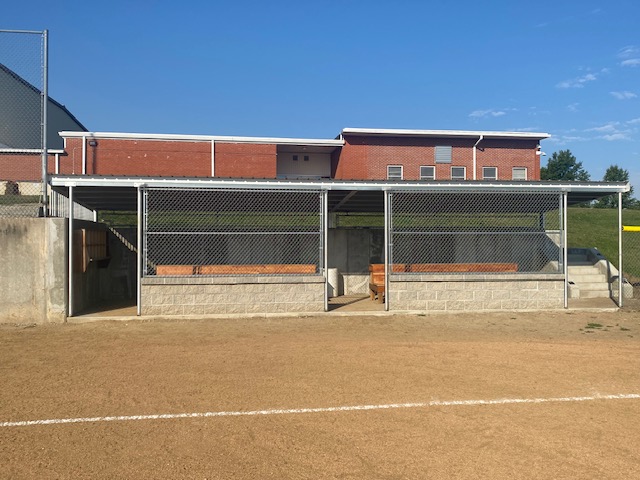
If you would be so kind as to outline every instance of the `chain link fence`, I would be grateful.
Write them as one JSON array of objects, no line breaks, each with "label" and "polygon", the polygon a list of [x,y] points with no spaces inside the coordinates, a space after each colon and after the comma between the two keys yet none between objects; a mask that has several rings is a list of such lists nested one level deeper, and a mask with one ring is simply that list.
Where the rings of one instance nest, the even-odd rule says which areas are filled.
[{"label": "chain link fence", "polygon": [[395,272],[416,273],[492,273],[525,272],[554,273],[561,272],[561,229],[562,221],[561,206],[562,196],[557,194],[487,192],[482,193],[440,192],[392,192],[391,197],[391,246],[391,261]]},{"label": "chain link fence", "polygon": [[243,275],[266,274],[316,274],[323,268],[323,199],[321,191],[235,190],[209,189],[151,189],[144,190],[144,237],[145,275]]},{"label": "chain link fence", "polygon": [[0,216],[37,216],[40,212],[43,191],[42,152],[44,147],[43,131],[45,127],[44,106],[46,51],[46,32],[33,32],[0,30]]},{"label": "chain link fence", "polygon": [[626,282],[623,286],[623,306],[640,309],[640,210],[623,210],[623,224],[625,227],[622,234],[623,250],[623,269],[622,276]]}]

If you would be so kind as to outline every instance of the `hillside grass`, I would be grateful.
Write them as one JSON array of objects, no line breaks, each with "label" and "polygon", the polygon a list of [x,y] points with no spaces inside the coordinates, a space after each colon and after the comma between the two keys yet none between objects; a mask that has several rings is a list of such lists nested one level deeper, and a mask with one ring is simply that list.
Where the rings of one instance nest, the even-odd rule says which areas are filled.
[{"label": "hillside grass", "polygon": [[[568,247],[597,248],[612,264],[618,267],[618,209],[580,208],[568,208]],[[640,278],[640,232],[623,232],[623,266],[624,272]],[[640,210],[623,210],[623,225],[640,225]]]}]

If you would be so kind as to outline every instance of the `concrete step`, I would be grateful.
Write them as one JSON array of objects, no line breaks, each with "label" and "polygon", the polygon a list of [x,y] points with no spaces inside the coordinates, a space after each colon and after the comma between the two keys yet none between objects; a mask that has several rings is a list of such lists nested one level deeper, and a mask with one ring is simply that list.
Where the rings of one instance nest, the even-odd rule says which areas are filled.
[{"label": "concrete step", "polygon": [[596,291],[588,290],[584,291],[581,289],[580,291],[579,298],[609,298],[610,294],[608,290],[604,291]]},{"label": "concrete step", "polygon": [[604,275],[599,273],[585,274],[575,274],[569,273],[569,281],[572,281],[577,284],[590,283],[607,283],[607,279]]},{"label": "concrete step", "polygon": [[584,291],[597,291],[604,290],[608,291],[609,287],[608,283],[604,282],[592,282],[588,283],[576,283],[581,292]]},{"label": "concrete step", "polygon": [[568,267],[569,272],[574,271],[578,271],[576,272],[585,271],[583,272],[592,271],[600,271],[597,267],[592,264],[588,264],[580,265],[569,264]]}]

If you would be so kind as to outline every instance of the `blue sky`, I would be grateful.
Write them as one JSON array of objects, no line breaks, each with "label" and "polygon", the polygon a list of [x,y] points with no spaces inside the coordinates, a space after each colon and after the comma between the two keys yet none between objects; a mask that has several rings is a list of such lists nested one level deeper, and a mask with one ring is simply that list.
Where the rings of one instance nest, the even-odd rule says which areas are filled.
[{"label": "blue sky", "polygon": [[541,144],[547,155],[569,148],[595,180],[601,180],[607,167],[614,163],[628,170],[636,190],[634,195],[640,198],[640,4],[637,0],[525,2],[511,1],[321,1],[125,1],[115,0],[96,6],[89,2],[11,2],[3,7],[0,29],[48,29],[50,33],[50,95],[68,108],[91,131],[103,131],[334,138],[343,127],[534,131],[553,134]]}]

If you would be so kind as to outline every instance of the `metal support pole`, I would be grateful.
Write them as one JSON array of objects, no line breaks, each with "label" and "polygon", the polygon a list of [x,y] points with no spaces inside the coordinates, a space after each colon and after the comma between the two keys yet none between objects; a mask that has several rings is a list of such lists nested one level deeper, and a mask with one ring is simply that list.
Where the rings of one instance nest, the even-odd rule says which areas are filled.
[{"label": "metal support pole", "polygon": [[143,239],[143,202],[142,189],[139,185],[137,188],[137,249],[136,287],[136,294],[137,316],[141,316],[142,305],[141,300],[141,287],[142,269],[143,265],[142,261]]},{"label": "metal support pole", "polygon": [[42,217],[48,217],[48,176],[47,172],[48,154],[47,129],[48,129],[48,30],[43,30],[43,80],[42,103],[42,176]]},{"label": "metal support pole", "polygon": [[568,215],[567,211],[568,201],[568,193],[564,191],[563,196],[563,230],[562,234],[563,238],[563,262],[564,284],[564,308],[568,308],[568,290],[569,286],[568,271],[568,237],[567,233],[568,227],[567,223]]},{"label": "metal support pole", "polygon": [[328,293],[329,288],[328,281],[328,192],[326,189],[322,194],[322,215],[323,223],[322,227],[323,231],[323,257],[325,281],[324,294],[324,312],[328,311]]},{"label": "metal support pole", "polygon": [[624,279],[623,272],[623,240],[622,217],[622,201],[623,195],[621,191],[618,194],[618,285],[618,306],[621,307],[623,306],[623,283]]},{"label": "metal support pole", "polygon": [[390,206],[390,193],[385,190],[384,193],[384,263],[385,283],[384,287],[385,291],[384,298],[384,305],[385,311],[389,311],[389,256],[389,244],[390,236],[389,232],[390,222],[390,214],[389,210]]},{"label": "metal support pole", "polygon": [[67,311],[68,317],[72,317],[74,313],[73,304],[73,260],[74,256],[73,241],[73,225],[74,221],[73,194],[74,187],[69,185],[68,190],[69,203],[68,216],[68,307]]}]

